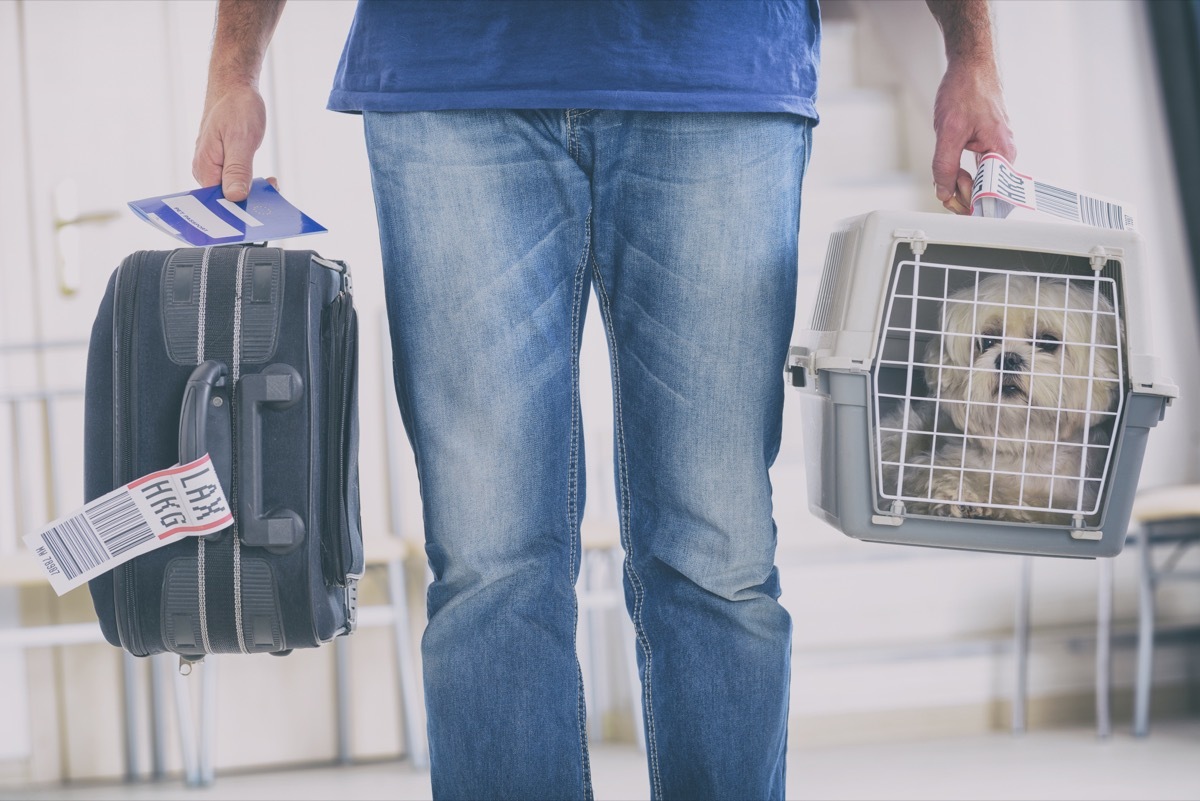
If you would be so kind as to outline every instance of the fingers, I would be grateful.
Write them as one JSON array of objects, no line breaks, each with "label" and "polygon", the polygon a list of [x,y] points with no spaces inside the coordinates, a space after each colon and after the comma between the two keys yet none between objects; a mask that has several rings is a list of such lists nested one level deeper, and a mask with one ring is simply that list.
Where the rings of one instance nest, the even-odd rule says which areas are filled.
[{"label": "fingers", "polygon": [[246,200],[252,181],[254,156],[263,139],[266,125],[265,106],[256,88],[243,85],[232,85],[215,90],[211,88],[193,162],[193,175],[202,186],[221,185],[224,198],[235,202]]},{"label": "fingers", "polygon": [[957,172],[954,191],[943,203],[944,207],[953,213],[963,215],[970,214],[972,210],[973,177],[965,170],[960,168]]},{"label": "fingers", "polygon": [[247,198],[252,177],[253,150],[231,138],[221,141],[206,131],[201,136],[193,162],[193,176],[201,186],[221,185],[224,198],[236,202]]},{"label": "fingers", "polygon": [[206,187],[221,183],[221,172],[222,156],[219,142],[215,143],[206,142],[202,136],[198,142],[192,165],[192,173],[194,178],[200,186]]},{"label": "fingers", "polygon": [[960,59],[951,61],[940,85],[935,99],[934,122],[936,141],[933,163],[933,174],[937,197],[944,207],[957,214],[968,214],[971,209],[972,175],[959,166],[964,150],[979,154],[996,151],[1011,162],[1016,156],[1012,133],[1007,120],[1000,83],[993,63]]},{"label": "fingers", "polygon": [[1004,126],[981,153],[992,152],[998,153],[1011,163],[1015,163],[1017,158],[1017,152],[1011,131],[1007,126]]},{"label": "fingers", "polygon": [[959,127],[944,123],[938,131],[933,162],[933,172],[936,196],[946,209],[956,214],[970,214],[971,202],[973,176],[961,167],[961,158],[970,137]]},{"label": "fingers", "polygon": [[231,170],[227,170],[222,181],[222,193],[225,198],[231,201],[236,202],[244,200],[248,197],[250,184],[250,173],[248,168],[236,167]]},{"label": "fingers", "polygon": [[[955,197],[958,180],[961,169],[960,165],[962,153],[969,137],[956,131],[938,130],[933,163],[933,173],[936,195],[939,201],[945,205]],[[968,190],[967,196],[968,204],[970,195]]]},{"label": "fingers", "polygon": [[223,194],[226,199],[235,202],[246,199],[248,194],[253,173],[252,168],[254,149],[243,140],[235,139],[226,143],[224,163],[222,169],[221,181]]},{"label": "fingers", "polygon": [[[222,171],[222,159],[212,157],[208,150],[198,148],[193,161],[192,170],[193,176],[200,186],[206,187],[221,184],[224,197],[235,202],[245,199],[248,194],[248,186],[252,181],[250,169],[242,169],[240,176],[237,171],[226,170],[223,176]],[[277,177],[271,176],[265,180],[278,191],[279,187]],[[231,179],[228,185],[222,178]],[[235,183],[241,186],[230,185]]]}]

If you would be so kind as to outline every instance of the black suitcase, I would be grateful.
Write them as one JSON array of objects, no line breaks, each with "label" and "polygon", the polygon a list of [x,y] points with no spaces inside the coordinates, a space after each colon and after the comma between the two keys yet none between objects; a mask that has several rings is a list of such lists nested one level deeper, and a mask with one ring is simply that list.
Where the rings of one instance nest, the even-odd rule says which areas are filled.
[{"label": "black suitcase", "polygon": [[347,267],[314,254],[251,245],[134,253],[114,272],[93,328],[88,359],[85,404],[85,492],[89,501],[148,473],[210,453],[235,519],[233,525],[206,537],[189,536],[124,563],[90,582],[93,601],[106,640],[141,657],[170,650],[192,660],[210,653],[285,653],[296,647],[315,647],[355,628],[356,585],[364,567],[357,486],[356,321]]}]

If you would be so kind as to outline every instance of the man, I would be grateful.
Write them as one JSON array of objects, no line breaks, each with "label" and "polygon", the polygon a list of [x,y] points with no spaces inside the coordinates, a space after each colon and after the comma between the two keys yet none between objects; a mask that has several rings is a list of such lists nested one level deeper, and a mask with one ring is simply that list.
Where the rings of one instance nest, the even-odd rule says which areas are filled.
[{"label": "man", "polygon": [[[588,295],[594,288],[610,345],[626,599],[637,636],[651,786],[654,798],[782,798],[784,790],[791,622],[779,598],[768,471],[780,442],[784,360],[794,317],[800,191],[814,125],[820,24],[815,0],[768,2],[364,2],[352,26],[330,100],[330,109],[363,113],[381,236],[398,399],[419,468],[432,582],[423,648],[433,786],[438,798],[591,798],[583,694],[575,647],[579,525],[584,499],[577,356]],[[257,89],[258,69],[284,3],[221,1],[194,174],[201,185],[222,184],[227,198],[243,199],[265,128],[265,108]],[[937,96],[935,178],[938,198],[953,212],[967,212],[972,176],[958,168],[963,149],[1014,154],[992,51],[986,0],[929,2],[944,32],[949,66]]]}]

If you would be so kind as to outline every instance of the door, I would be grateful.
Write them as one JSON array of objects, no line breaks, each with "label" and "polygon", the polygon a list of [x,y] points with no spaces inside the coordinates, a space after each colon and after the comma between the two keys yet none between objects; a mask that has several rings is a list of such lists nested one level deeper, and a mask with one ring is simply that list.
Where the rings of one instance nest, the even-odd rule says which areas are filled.
[{"label": "door", "polygon": [[[124,205],[129,200],[189,187],[191,154],[202,103],[213,16],[213,2],[31,2],[0,0],[0,168],[6,191],[0,194],[0,240],[6,244],[0,272],[5,290],[0,296],[0,557],[16,548],[21,535],[82,503],[82,402],[87,337],[111,272],[125,255],[135,250],[171,247],[170,241],[135,218]],[[0,759],[29,758],[27,777],[36,780],[110,775],[122,765],[119,653],[105,645],[0,653],[0,707],[15,714],[6,719],[30,724],[5,727],[0,740]],[[58,599],[45,587],[31,584],[25,590],[0,586],[0,626],[56,624],[90,619],[90,602],[84,589]]]}]

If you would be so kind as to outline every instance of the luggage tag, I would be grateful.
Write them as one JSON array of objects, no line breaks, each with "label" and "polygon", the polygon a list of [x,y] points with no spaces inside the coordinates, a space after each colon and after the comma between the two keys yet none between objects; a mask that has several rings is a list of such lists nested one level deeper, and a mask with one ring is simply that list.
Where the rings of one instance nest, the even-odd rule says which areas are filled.
[{"label": "luggage tag", "polygon": [[1004,218],[1017,209],[1048,215],[1072,222],[1104,228],[1119,230],[1136,228],[1133,209],[1127,205],[1101,196],[1089,195],[1051,185],[1016,171],[1004,157],[996,153],[988,153],[982,157],[977,169],[972,190],[972,216],[983,217]]},{"label": "luggage tag", "polygon": [[93,500],[81,509],[48,525],[39,532],[25,536],[24,541],[34,554],[55,591],[59,596],[135,557],[169,544],[185,537],[209,534],[229,526],[233,521],[233,516],[209,454],[197,460],[148,474]]},{"label": "luggage tag", "polygon": [[199,247],[260,242],[326,232],[325,228],[289,202],[263,178],[254,178],[247,199],[236,203],[225,199],[220,185],[128,202],[132,211],[154,227],[187,245]]}]

